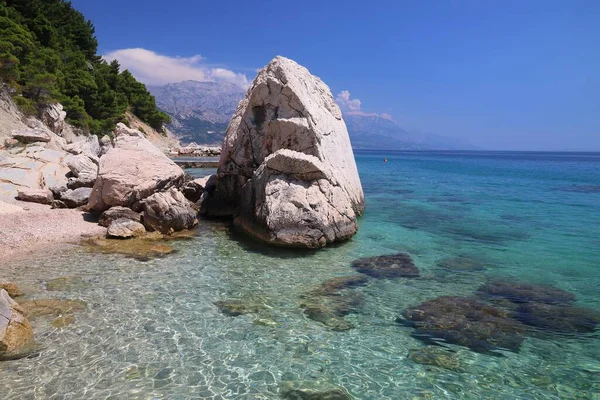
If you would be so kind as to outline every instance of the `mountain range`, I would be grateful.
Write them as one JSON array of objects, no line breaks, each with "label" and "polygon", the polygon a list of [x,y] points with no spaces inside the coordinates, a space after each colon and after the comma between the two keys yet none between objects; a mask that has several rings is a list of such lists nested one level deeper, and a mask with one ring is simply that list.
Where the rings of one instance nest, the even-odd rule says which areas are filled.
[{"label": "mountain range", "polygon": [[[201,144],[221,144],[229,121],[239,102],[245,95],[245,90],[234,84],[223,82],[210,82],[184,81],[160,86],[149,86],[148,90],[155,96],[158,107],[171,116],[172,122],[168,128],[185,143],[195,142]],[[471,145],[450,137],[404,129],[388,117],[375,114],[357,113],[350,112],[343,115],[346,123],[352,144],[355,149],[420,150],[456,150],[475,149]]]}]

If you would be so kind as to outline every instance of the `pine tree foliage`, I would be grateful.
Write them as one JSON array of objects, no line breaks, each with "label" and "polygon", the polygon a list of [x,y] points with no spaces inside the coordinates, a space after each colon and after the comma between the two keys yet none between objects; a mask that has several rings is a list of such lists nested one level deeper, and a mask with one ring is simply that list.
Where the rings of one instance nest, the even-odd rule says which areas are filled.
[{"label": "pine tree foliage", "polygon": [[128,70],[122,71],[117,61],[107,62],[97,55],[97,42],[93,25],[66,0],[0,0],[0,79],[14,89],[16,102],[26,114],[34,114],[50,103],[58,101],[64,105],[69,122],[98,134],[103,134],[112,130],[117,122],[122,121],[127,110],[159,131],[163,129],[163,124],[170,122],[168,115],[158,110],[155,100],[143,84],[137,81]]}]

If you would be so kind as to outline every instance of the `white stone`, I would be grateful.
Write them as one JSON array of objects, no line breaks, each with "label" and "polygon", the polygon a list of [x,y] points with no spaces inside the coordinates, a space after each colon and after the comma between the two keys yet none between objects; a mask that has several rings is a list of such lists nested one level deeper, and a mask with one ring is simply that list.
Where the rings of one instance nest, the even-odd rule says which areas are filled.
[{"label": "white stone", "polygon": [[113,206],[122,206],[129,207],[138,201],[142,200],[158,191],[167,189],[172,186],[177,186],[183,181],[184,171],[147,140],[143,136],[139,131],[131,129],[120,122],[114,132],[115,138],[114,147],[101,157],[98,175],[89,203],[90,207],[95,210],[101,212]]},{"label": "white stone", "polygon": [[327,86],[305,68],[284,57],[277,57],[259,72],[246,96],[240,103],[229,125],[222,149],[215,192],[207,199],[206,210],[209,215],[219,216],[234,215],[234,223],[251,235],[270,243],[286,246],[319,247],[335,241],[347,239],[355,233],[358,227],[356,219],[364,210],[364,197],[346,127],[340,110]]}]

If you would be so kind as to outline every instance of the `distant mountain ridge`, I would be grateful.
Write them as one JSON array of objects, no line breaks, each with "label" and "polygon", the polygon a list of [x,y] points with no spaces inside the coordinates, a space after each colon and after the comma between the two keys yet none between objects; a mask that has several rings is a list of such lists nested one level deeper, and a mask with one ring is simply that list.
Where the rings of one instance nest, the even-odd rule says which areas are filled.
[{"label": "distant mountain ridge", "polygon": [[[158,107],[172,117],[172,123],[168,128],[184,142],[193,142],[207,144],[221,144],[229,121],[239,102],[245,96],[245,90],[233,84],[224,82],[207,82],[185,81],[157,87],[148,87],[149,91],[155,96]],[[353,148],[358,149],[421,150],[445,150],[474,149],[473,146],[455,139],[434,134],[405,130],[389,118],[375,114],[355,113],[345,113],[344,117],[349,133]]]},{"label": "distant mountain ridge", "polygon": [[211,144],[218,144],[222,142],[227,125],[240,100],[245,96],[245,90],[238,86],[227,82],[212,82],[184,81],[177,83],[173,83],[162,86],[149,86],[148,89],[155,97],[159,108],[170,115],[172,119],[169,129],[173,132],[184,142],[193,142]]}]

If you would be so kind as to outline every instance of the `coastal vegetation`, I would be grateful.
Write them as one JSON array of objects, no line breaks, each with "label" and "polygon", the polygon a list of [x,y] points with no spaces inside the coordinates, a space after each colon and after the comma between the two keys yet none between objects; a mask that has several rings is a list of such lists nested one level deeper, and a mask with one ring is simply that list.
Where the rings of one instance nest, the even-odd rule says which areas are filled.
[{"label": "coastal vegetation", "polygon": [[94,33],[94,26],[66,0],[2,0],[0,4],[0,78],[9,86],[16,102],[25,114],[36,115],[47,105],[56,102],[63,104],[70,123],[98,135],[109,133],[117,123],[125,120],[127,110],[160,132],[164,124],[170,122],[170,117],[158,109],[154,98],[142,83],[138,82],[130,72],[122,69],[117,61],[108,62],[97,54],[98,43]]}]

